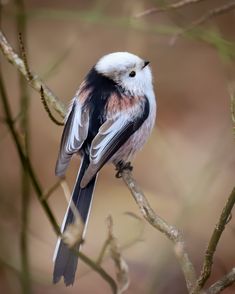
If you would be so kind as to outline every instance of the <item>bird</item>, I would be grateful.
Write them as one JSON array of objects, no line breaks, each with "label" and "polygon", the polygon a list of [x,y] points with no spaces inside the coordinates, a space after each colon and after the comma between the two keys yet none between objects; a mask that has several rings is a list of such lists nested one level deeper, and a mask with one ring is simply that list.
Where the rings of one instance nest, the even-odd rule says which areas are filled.
[{"label": "bird", "polygon": [[[151,69],[148,61],[128,52],[114,52],[103,56],[98,61],[89,71],[72,100],[67,112],[54,174],[60,177],[64,177],[67,168],[73,155],[78,153],[81,157],[81,163],[68,207],[61,228],[61,235],[65,232],[69,225],[73,224],[75,220],[74,211],[71,204],[76,208],[86,228],[90,212],[94,189],[98,173],[106,163],[112,163],[120,169],[131,168],[129,163],[137,151],[141,150],[150,135],[155,123],[156,113],[156,100],[154,92]],[[63,278],[66,286],[73,285],[79,256],[59,238],[57,244],[54,255],[54,263],[53,282],[57,283]],[[77,251],[80,247],[81,242],[73,246]],[[85,233],[84,228],[83,237]]]}]

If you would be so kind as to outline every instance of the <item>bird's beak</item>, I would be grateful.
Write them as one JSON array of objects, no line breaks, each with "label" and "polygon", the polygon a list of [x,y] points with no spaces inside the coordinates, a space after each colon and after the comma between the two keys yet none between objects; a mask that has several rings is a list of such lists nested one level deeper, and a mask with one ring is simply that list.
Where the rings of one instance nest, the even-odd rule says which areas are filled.
[{"label": "bird's beak", "polygon": [[145,68],[150,62],[148,61],[144,61],[144,66],[141,68]]}]

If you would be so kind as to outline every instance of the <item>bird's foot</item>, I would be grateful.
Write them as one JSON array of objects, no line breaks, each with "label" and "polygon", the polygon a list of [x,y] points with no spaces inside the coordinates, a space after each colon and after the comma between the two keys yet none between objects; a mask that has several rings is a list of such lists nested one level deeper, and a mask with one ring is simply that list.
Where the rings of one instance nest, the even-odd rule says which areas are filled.
[{"label": "bird's foot", "polygon": [[116,168],[117,172],[115,176],[118,178],[121,178],[122,176],[122,172],[125,170],[132,171],[133,169],[133,165],[132,167],[131,162],[125,162],[121,161],[116,164]]}]

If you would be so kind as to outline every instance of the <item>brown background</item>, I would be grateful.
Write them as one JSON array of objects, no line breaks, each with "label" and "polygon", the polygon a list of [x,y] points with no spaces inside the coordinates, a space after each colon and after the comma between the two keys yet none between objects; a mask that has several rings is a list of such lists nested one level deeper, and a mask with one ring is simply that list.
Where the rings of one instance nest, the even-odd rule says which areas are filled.
[{"label": "brown background", "polygon": [[[188,38],[179,38],[174,46],[170,46],[171,35],[157,33],[157,28],[164,26],[186,25],[222,1],[208,1],[174,12],[156,14],[137,20],[133,18],[133,14],[154,6],[158,1],[105,1],[35,1],[26,1],[28,16],[28,54],[31,68],[45,79],[50,88],[65,102],[69,102],[89,68],[104,54],[115,51],[130,51],[151,61],[158,106],[158,112],[156,126],[148,143],[134,161],[134,176],[145,192],[154,209],[164,218],[181,229],[184,233],[187,249],[199,272],[206,245],[224,204],[234,184],[234,146],[228,86],[234,78],[234,63],[208,43]],[[141,240],[123,251],[123,255],[129,266],[131,283],[127,293],[151,293],[178,294],[187,293],[183,277],[174,255],[171,243],[161,234],[146,224]],[[123,182],[115,178],[113,166],[107,166],[101,171],[95,193],[95,197],[83,252],[95,259],[106,237],[106,228],[105,219],[109,213],[113,216],[115,233],[121,246],[128,244],[137,237],[143,224],[129,216],[125,212],[140,214],[133,200]],[[83,262],[79,262],[77,278],[74,287],[65,288],[63,284],[52,285],[52,258],[56,237],[32,190],[30,213],[29,237],[30,247],[30,261],[34,293],[60,294],[65,293],[110,293],[109,286],[95,273],[90,270]],[[1,123],[0,138],[1,171],[0,179],[0,259],[6,261],[20,270],[19,234],[20,230],[20,166],[15,147],[5,126]],[[45,190],[55,184],[54,168],[62,129],[51,122],[43,108],[38,94],[30,90],[31,103],[30,116],[31,157],[34,168]],[[223,236],[216,253],[212,276],[208,285],[220,277],[235,264],[235,224],[232,218]],[[18,77],[15,69],[1,57],[1,63],[10,101],[15,115],[17,115],[19,102]],[[231,12],[210,21],[205,28],[214,29],[230,42],[234,41],[235,14]],[[17,39],[14,17],[14,4],[10,1],[4,5],[2,28],[10,42],[17,49]],[[0,270],[0,293],[20,293],[20,285],[16,275],[2,266]],[[66,201],[60,188],[51,197],[49,202],[58,220],[61,221],[66,208]],[[67,173],[67,179],[71,189],[80,161],[75,157]],[[114,275],[113,263],[108,257],[103,266]],[[58,61],[58,66],[48,75],[48,70]],[[223,293],[234,293],[234,287]]]}]

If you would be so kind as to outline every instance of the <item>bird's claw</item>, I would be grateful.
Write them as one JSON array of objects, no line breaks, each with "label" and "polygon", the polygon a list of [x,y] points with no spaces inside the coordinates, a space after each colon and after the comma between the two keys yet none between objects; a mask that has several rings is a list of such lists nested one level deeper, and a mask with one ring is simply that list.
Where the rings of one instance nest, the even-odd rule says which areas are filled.
[{"label": "bird's claw", "polygon": [[133,167],[130,162],[124,162],[120,161],[120,162],[116,164],[116,168],[117,172],[115,176],[118,178],[121,178],[122,176],[122,172],[125,170],[132,171],[133,169]]}]

